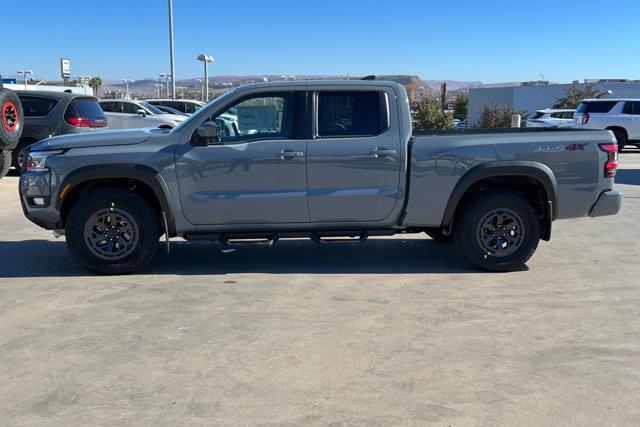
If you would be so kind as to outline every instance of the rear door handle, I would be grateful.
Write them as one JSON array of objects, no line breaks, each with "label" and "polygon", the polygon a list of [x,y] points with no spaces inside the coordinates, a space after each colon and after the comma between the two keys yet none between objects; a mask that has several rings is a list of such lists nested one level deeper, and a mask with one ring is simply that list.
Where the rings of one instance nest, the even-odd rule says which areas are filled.
[{"label": "rear door handle", "polygon": [[295,158],[304,157],[304,153],[303,152],[299,152],[287,149],[284,149],[283,151],[275,155],[275,156],[280,158],[289,160]]},{"label": "rear door handle", "polygon": [[373,156],[378,158],[382,157],[395,155],[397,154],[397,150],[393,149],[387,149],[384,147],[379,147],[372,151]]}]

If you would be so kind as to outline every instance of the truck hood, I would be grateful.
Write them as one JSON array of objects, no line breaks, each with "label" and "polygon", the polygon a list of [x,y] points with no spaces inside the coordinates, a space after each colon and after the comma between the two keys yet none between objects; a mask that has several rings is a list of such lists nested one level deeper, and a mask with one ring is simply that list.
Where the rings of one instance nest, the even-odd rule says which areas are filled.
[{"label": "truck hood", "polygon": [[141,143],[150,138],[152,134],[158,132],[163,133],[168,131],[163,129],[151,128],[143,128],[140,129],[109,130],[57,136],[43,140],[31,146],[31,151],[44,151],[64,149],[93,147],[106,146],[131,145]]}]

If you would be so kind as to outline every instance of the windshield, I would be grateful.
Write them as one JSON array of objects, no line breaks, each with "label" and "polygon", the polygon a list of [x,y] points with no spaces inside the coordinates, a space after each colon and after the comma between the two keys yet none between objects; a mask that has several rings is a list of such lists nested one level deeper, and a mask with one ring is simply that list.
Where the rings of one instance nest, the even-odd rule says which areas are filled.
[{"label": "windshield", "polygon": [[205,113],[209,110],[207,107],[215,103],[219,103],[226,98],[235,93],[235,91],[230,91],[225,93],[211,101],[207,104],[199,109],[187,119],[174,128],[173,131],[179,131],[182,127],[186,126],[194,120],[198,121],[202,120],[203,116],[206,117],[212,113]]},{"label": "windshield", "polygon": [[147,102],[140,102],[140,106],[141,105],[150,111],[151,113],[156,114],[165,114],[164,112],[151,104]]}]

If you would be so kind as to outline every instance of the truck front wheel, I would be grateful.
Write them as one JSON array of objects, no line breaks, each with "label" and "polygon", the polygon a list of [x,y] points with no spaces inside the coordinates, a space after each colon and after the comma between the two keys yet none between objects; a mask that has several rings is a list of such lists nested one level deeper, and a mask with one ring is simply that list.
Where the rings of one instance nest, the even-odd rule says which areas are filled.
[{"label": "truck front wheel", "polygon": [[67,218],[65,234],[68,248],[76,260],[89,270],[101,274],[127,274],[143,268],[153,257],[157,249],[160,235],[158,216],[145,200],[133,192],[117,188],[105,188],[93,191],[80,198],[72,208]]},{"label": "truck front wheel", "polygon": [[457,246],[471,263],[485,270],[502,272],[516,270],[522,268],[536,250],[540,239],[540,222],[535,209],[528,200],[517,193],[506,191],[491,192],[484,196],[475,198],[467,204],[456,223],[454,230],[454,241]]}]

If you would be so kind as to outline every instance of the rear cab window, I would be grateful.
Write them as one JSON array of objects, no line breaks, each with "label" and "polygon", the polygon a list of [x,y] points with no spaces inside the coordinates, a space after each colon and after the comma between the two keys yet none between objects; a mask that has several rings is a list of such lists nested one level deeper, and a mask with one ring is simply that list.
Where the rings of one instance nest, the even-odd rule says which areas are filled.
[{"label": "rear cab window", "polygon": [[23,113],[25,117],[43,117],[48,115],[58,103],[60,100],[52,98],[35,96],[28,96],[20,95],[19,97],[22,104],[23,109]]},{"label": "rear cab window", "polygon": [[358,137],[369,137],[379,135],[389,128],[388,109],[386,99],[386,93],[382,91],[327,91],[318,93],[317,110],[317,136],[321,138]]}]

